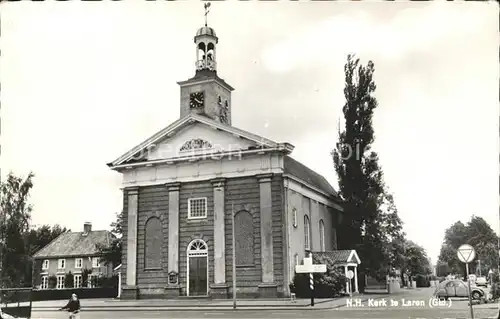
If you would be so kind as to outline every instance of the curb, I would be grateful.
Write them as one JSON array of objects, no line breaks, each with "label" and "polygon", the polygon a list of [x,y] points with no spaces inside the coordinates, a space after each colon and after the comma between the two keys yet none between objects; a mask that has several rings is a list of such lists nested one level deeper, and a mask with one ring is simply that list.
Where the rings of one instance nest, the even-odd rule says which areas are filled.
[{"label": "curb", "polygon": [[[171,311],[204,311],[208,312],[211,311],[215,312],[224,310],[225,311],[244,311],[246,310],[275,311],[306,310],[313,311],[335,309],[341,308],[346,306],[346,304],[342,304],[325,307],[312,307],[308,304],[304,305],[290,305],[286,306],[276,305],[270,305],[266,306],[258,305],[253,305],[237,306],[236,310],[232,306],[224,305],[200,306],[186,305],[170,307],[162,306],[136,306],[132,305],[120,306],[116,305],[111,307],[105,306],[97,306],[85,308],[81,308],[83,312],[103,312],[112,310],[113,311],[129,311],[133,310],[166,312]],[[33,307],[31,312],[54,312],[59,311],[57,307],[48,307]],[[378,299],[387,298],[387,296],[380,296],[378,297],[361,299],[362,303],[370,299],[376,300]],[[315,304],[324,303],[328,301],[321,301]]]},{"label": "curb", "polygon": [[[232,306],[221,306],[216,308],[210,307],[197,307],[187,311],[186,307],[171,307],[167,308],[149,307],[145,307],[135,308],[141,311],[169,312],[184,312],[188,311],[195,312],[203,311],[207,312],[234,311],[246,311],[250,310],[255,311],[255,310],[264,311],[279,311],[302,310],[316,311],[319,310],[326,310],[330,308],[315,308],[308,306],[304,306],[292,308],[288,307],[256,307],[258,306],[251,307],[247,307],[243,306],[233,309]],[[31,312],[59,312],[58,308],[33,308]],[[82,312],[107,312],[111,309],[102,307],[104,308],[94,308],[82,309]],[[115,308],[111,311],[121,312],[130,311],[133,309],[121,308]]]}]

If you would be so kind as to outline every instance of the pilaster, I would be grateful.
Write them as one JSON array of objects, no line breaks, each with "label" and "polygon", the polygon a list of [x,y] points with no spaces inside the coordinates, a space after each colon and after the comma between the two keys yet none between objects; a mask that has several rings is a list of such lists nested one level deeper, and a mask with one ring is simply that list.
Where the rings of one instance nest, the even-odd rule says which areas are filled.
[{"label": "pilaster", "polygon": [[214,284],[218,286],[224,286],[226,282],[225,259],[225,179],[222,178],[212,179],[211,182],[213,186],[214,198]]},{"label": "pilaster", "polygon": [[[180,183],[170,183],[165,185],[168,189],[169,199],[168,212],[169,216],[168,221],[168,242],[169,246],[168,251],[168,270],[169,276],[174,280],[169,280],[166,289],[167,296],[178,296],[179,292],[178,280],[179,268],[179,199]],[[173,281],[177,280],[177,282]]]},{"label": "pilaster", "polygon": [[[127,194],[128,207],[127,216],[127,252],[126,283],[126,287],[123,289],[129,291],[133,291],[136,289],[137,267],[137,235],[138,213],[138,187],[132,188],[126,188]],[[134,294],[133,292],[131,297],[133,298]]]},{"label": "pilaster", "polygon": [[274,281],[274,272],[273,249],[272,218],[272,203],[271,188],[272,174],[263,174],[257,176],[259,181],[260,195],[260,217],[261,239],[261,252],[262,286],[267,291],[271,286],[275,286]]}]

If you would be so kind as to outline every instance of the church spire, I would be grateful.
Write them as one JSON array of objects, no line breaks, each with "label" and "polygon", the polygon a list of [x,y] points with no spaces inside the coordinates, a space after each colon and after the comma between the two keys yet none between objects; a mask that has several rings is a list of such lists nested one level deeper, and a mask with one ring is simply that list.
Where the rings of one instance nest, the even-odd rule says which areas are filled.
[{"label": "church spire", "polygon": [[194,41],[196,45],[196,69],[197,73],[200,71],[206,70],[216,72],[216,44],[218,43],[218,39],[215,32],[213,28],[208,27],[207,17],[210,10],[210,2],[204,3],[205,15],[205,26],[198,29]]}]

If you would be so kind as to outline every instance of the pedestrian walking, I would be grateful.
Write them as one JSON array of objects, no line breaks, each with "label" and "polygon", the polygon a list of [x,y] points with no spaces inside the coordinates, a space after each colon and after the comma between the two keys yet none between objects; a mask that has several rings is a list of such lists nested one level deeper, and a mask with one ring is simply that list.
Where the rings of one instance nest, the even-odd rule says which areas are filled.
[{"label": "pedestrian walking", "polygon": [[77,319],[79,318],[80,308],[80,303],[78,298],[76,294],[74,292],[67,304],[63,307],[58,310],[62,311],[64,310],[68,311],[69,315],[69,319]]}]

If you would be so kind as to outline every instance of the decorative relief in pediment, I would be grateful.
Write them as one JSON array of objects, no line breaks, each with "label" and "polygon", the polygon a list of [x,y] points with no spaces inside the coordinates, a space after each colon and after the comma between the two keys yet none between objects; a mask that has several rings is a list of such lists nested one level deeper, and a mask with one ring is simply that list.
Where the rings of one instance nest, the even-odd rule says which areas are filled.
[{"label": "decorative relief in pediment", "polygon": [[209,149],[213,148],[212,144],[209,142],[200,138],[197,138],[189,140],[182,145],[179,150],[181,152],[194,150]]}]

